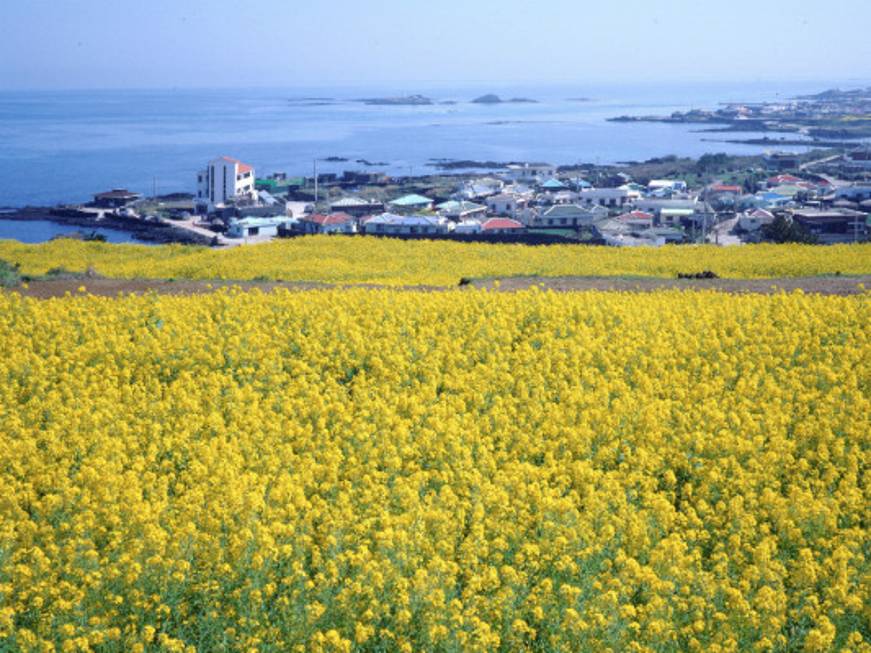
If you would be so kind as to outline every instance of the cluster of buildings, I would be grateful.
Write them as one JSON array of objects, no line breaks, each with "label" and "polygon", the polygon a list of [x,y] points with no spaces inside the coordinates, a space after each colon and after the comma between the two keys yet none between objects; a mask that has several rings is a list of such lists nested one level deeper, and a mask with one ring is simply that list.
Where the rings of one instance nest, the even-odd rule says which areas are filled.
[{"label": "cluster of buildings", "polygon": [[595,187],[583,177],[562,175],[556,167],[544,164],[511,165],[498,174],[461,178],[450,195],[436,198],[412,192],[385,201],[367,199],[350,194],[320,202],[290,202],[278,192],[286,178],[283,174],[257,180],[252,166],[229,157],[218,157],[198,174],[195,202],[200,213],[224,215],[227,237],[244,239],[303,234],[365,234],[386,236],[483,238],[513,236],[532,239],[546,235],[618,246],[655,245],[686,242],[717,241],[728,233],[732,242],[753,242],[763,239],[766,227],[780,216],[797,223],[821,242],[846,242],[868,238],[868,215],[871,211],[871,185],[841,184],[820,175],[783,173],[783,159],[793,155],[772,153],[767,160],[771,176],[753,186],[717,182],[702,189],[690,189],[683,179],[653,179],[641,184],[620,172],[608,187]]},{"label": "cluster of buildings", "polygon": [[682,241],[714,218],[704,201],[688,194],[685,182],[658,180],[645,187],[628,182],[617,187],[595,188],[583,178],[562,178],[554,166],[526,164],[509,166],[502,174],[462,180],[448,197],[434,198],[412,192],[383,202],[349,195],[318,204],[284,201],[273,189],[281,178],[255,179],[253,166],[229,157],[218,157],[198,174],[195,201],[199,214],[226,215],[226,235],[231,238],[259,238],[281,235],[333,233],[393,236],[525,237],[559,235],[618,245],[657,244]]}]

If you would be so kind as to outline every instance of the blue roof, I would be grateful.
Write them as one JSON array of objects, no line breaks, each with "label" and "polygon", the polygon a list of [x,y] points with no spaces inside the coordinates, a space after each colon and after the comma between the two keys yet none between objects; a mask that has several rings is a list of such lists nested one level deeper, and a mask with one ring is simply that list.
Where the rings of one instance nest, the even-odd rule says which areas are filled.
[{"label": "blue roof", "polygon": [[288,222],[290,219],[286,216],[261,217],[253,216],[247,216],[242,218],[233,220],[231,221],[231,225],[235,225],[247,227],[257,227],[276,226]]}]

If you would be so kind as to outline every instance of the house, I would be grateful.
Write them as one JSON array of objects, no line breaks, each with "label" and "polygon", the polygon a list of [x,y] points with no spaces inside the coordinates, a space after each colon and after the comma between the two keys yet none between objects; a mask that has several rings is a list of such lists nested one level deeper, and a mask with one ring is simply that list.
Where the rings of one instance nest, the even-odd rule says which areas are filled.
[{"label": "house", "polygon": [[803,181],[802,179],[790,174],[780,174],[771,177],[766,180],[766,184],[769,188],[786,184],[794,185]]},{"label": "house", "polygon": [[717,183],[710,185],[707,189],[709,193],[717,195],[722,194],[735,195],[739,195],[743,192],[741,186],[730,184]]},{"label": "house", "polygon": [[510,193],[500,193],[486,199],[486,204],[490,213],[502,216],[508,216],[514,218],[520,217],[521,213],[527,209],[529,204],[529,197],[525,195]]},{"label": "house", "polygon": [[255,175],[253,167],[238,160],[227,156],[222,156],[210,161],[205,170],[199,172],[197,176],[197,192],[195,201],[198,206],[207,206],[210,210],[216,207],[222,207],[228,203],[242,200],[254,201],[256,197],[255,192]]},{"label": "house", "polygon": [[505,185],[502,180],[490,177],[486,177],[465,183],[453,197],[460,200],[474,200],[481,199],[500,193]]},{"label": "house", "polygon": [[653,228],[655,216],[651,213],[644,212],[644,211],[635,210],[630,212],[622,214],[615,219],[632,228],[640,230]]},{"label": "house", "polygon": [[344,234],[356,233],[357,229],[357,224],[354,216],[343,212],[335,212],[328,214],[314,214],[300,219],[297,226],[298,231],[305,233],[321,233],[325,234],[334,233],[346,233]]},{"label": "house", "polygon": [[647,186],[650,191],[655,191],[659,190],[666,191],[670,193],[681,192],[687,192],[688,189],[686,181],[682,180],[656,179],[651,179]]},{"label": "house", "polygon": [[94,206],[102,208],[115,209],[125,207],[131,203],[141,198],[141,194],[129,191],[125,189],[113,189],[111,191],[100,193],[94,195]]},{"label": "house", "polygon": [[605,217],[595,221],[592,227],[594,234],[605,240],[620,235],[629,235],[632,231],[632,227],[617,219]]},{"label": "house", "polygon": [[868,234],[868,228],[866,214],[855,210],[839,208],[827,209],[818,209],[802,208],[792,212],[791,219],[817,238],[820,243],[828,244],[854,242],[864,240]]},{"label": "house", "polygon": [[433,206],[434,200],[417,194],[409,194],[389,202],[390,209],[401,212],[420,212],[432,210]]},{"label": "house", "polygon": [[389,182],[389,177],[383,172],[351,171],[344,171],[341,179],[343,183],[358,185],[374,185],[385,184]]},{"label": "house", "polygon": [[769,189],[769,192],[793,199],[800,195],[804,195],[809,194],[809,190],[806,187],[793,184],[782,184]]},{"label": "house", "polygon": [[479,234],[482,230],[482,225],[480,221],[476,220],[463,220],[456,224],[453,230],[454,234]]},{"label": "house", "polygon": [[858,171],[866,171],[871,170],[871,147],[865,146],[853,150],[845,154],[844,159],[845,167]]},{"label": "house", "polygon": [[683,229],[675,227],[668,227],[663,226],[659,227],[653,227],[636,232],[637,236],[653,240],[657,242],[662,239],[665,244],[674,243],[683,243],[686,239],[686,233]]},{"label": "house", "polygon": [[599,189],[590,189],[582,190],[579,195],[579,201],[586,206],[590,206],[597,205],[609,208],[621,208],[627,204],[629,200],[629,191],[619,188],[603,188]]},{"label": "house", "polygon": [[459,221],[472,220],[476,218],[485,218],[487,211],[487,206],[467,201],[461,201],[451,200],[435,206],[441,215],[452,220]]},{"label": "house", "polygon": [[433,235],[446,234],[448,230],[448,222],[445,218],[438,216],[411,216],[386,213],[368,219],[363,224],[363,230],[366,234],[385,235]]},{"label": "house", "polygon": [[278,233],[278,229],[290,220],[285,216],[261,217],[248,216],[238,219],[232,219],[229,224],[227,232],[228,237],[235,238],[246,238],[256,236],[266,237],[267,236],[276,236]]},{"label": "house", "polygon": [[757,205],[760,208],[768,209],[784,207],[792,203],[792,198],[773,192],[765,192],[763,193],[757,193],[754,197],[758,200]]},{"label": "house", "polygon": [[592,184],[586,180],[580,177],[575,177],[570,180],[571,186],[576,190],[580,190],[592,188]]},{"label": "house", "polygon": [[533,226],[537,228],[577,228],[591,225],[597,217],[597,214],[586,208],[573,204],[559,205],[551,207],[533,221]]},{"label": "house", "polygon": [[630,202],[643,197],[647,194],[647,190],[645,187],[633,182],[632,182],[619,186],[619,189],[626,191],[628,200]]},{"label": "house", "polygon": [[798,169],[800,166],[800,156],[794,153],[778,151],[764,153],[764,164],[768,169],[777,171],[793,169]]},{"label": "house", "polygon": [[540,188],[544,191],[552,192],[563,191],[568,189],[568,187],[556,178],[551,178],[540,184]]},{"label": "house", "polygon": [[607,176],[602,180],[600,180],[600,184],[604,187],[616,187],[633,182],[633,178],[630,174],[623,172],[618,172]]},{"label": "house", "polygon": [[500,217],[495,217],[489,219],[482,223],[481,228],[483,233],[488,234],[517,234],[522,233],[525,229],[523,224],[518,221],[512,219]]},{"label": "house", "polygon": [[547,164],[533,164],[526,163],[522,164],[511,164],[507,166],[505,176],[512,181],[533,184],[538,183],[540,179],[545,179],[553,176],[556,171],[554,166]]},{"label": "house", "polygon": [[766,210],[757,208],[751,211],[747,211],[739,216],[738,225],[741,230],[748,232],[754,232],[759,230],[765,225],[771,224],[775,219],[773,214]]},{"label": "house", "polygon": [[371,201],[356,197],[344,197],[331,203],[330,208],[331,212],[340,212],[348,214],[354,217],[360,217],[380,213],[384,211],[384,206],[382,202],[375,201]]},{"label": "house", "polygon": [[709,213],[706,205],[695,199],[655,199],[645,198],[635,202],[636,209],[644,212],[651,213],[655,216],[655,224],[659,226],[679,226],[703,221]]},{"label": "house", "polygon": [[863,184],[865,185],[855,184],[857,185],[845,186],[836,189],[834,196],[834,200],[847,200],[853,202],[860,202],[871,199],[871,184]]},{"label": "house", "polygon": [[274,196],[279,195],[287,195],[292,189],[295,190],[305,185],[305,177],[288,177],[286,173],[278,172],[270,175],[264,178],[255,178],[255,190],[263,190],[267,191]]},{"label": "house", "polygon": [[613,218],[599,220],[594,226],[594,232],[609,246],[627,247],[638,246],[663,246],[666,242],[666,237],[654,234],[650,229],[637,231],[621,221]]},{"label": "house", "polygon": [[[593,230],[606,244],[616,246],[657,246],[672,242],[676,243],[685,241],[685,233],[682,229],[671,227],[657,227],[647,226],[649,221],[639,218],[626,218],[632,214],[624,214],[624,216],[599,220],[594,224]],[[643,214],[648,216],[652,219],[651,214]]]},{"label": "house", "polygon": [[552,193],[547,193],[541,197],[545,199],[545,200],[552,204],[568,204],[577,202],[578,198],[578,193],[571,191],[565,190],[563,191],[559,191]]}]

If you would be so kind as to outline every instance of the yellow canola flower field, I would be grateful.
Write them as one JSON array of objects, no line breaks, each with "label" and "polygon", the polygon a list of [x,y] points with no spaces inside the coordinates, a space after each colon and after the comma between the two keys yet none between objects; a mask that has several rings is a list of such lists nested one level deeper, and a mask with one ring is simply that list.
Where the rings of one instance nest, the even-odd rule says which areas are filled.
[{"label": "yellow canola flower field", "polygon": [[753,295],[665,292],[648,294],[455,291],[432,293],[354,289],[272,293],[225,291],[196,296],[71,296],[43,301],[0,293],[0,651],[870,651],[868,479],[871,402],[871,296]]},{"label": "yellow canola flower field", "polygon": [[35,245],[0,240],[0,259],[21,265],[22,274],[41,275],[56,267],[80,273],[90,268],[107,277],[252,280],[257,279],[343,283],[373,283],[385,285],[456,285],[462,276],[470,278],[528,275],[555,276],[636,276],[674,277],[679,273],[694,273],[709,270],[727,278],[762,278],[850,274],[871,274],[871,244],[824,246],[808,245],[757,245],[738,247],[694,246],[669,246],[661,248],[615,248],[560,245],[533,247],[522,245],[461,243],[441,241],[419,241],[339,236],[312,236],[218,250],[202,247],[174,245],[155,246],[90,243],[66,239]]}]

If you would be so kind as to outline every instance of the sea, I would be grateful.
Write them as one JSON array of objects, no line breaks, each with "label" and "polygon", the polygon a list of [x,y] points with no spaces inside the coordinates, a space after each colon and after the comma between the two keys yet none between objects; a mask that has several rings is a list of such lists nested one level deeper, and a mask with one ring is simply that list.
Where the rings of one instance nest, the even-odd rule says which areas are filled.
[{"label": "sea", "polygon": [[47,241],[59,236],[72,236],[78,234],[88,235],[95,233],[103,237],[108,243],[129,243],[134,242],[143,245],[142,241],[136,240],[130,232],[104,227],[94,228],[60,224],[49,220],[29,220],[25,221],[5,219],[0,211],[0,240],[17,240],[24,243],[38,243]]},{"label": "sea", "polygon": [[[418,175],[436,172],[435,159],[458,159],[504,161],[536,161],[560,164],[638,161],[665,155],[698,156],[707,152],[760,153],[763,147],[717,142],[727,138],[752,138],[763,134],[702,133],[697,125],[607,122],[607,118],[623,115],[658,115],[695,108],[716,108],[720,103],[777,101],[834,87],[849,88],[869,84],[869,79],[824,82],[744,82],[524,85],[488,84],[406,84],[394,86],[301,87],[274,89],[210,89],[16,91],[0,90],[0,207],[43,206],[87,201],[96,192],[122,187],[145,194],[195,191],[196,173],[214,156],[230,155],[254,166],[259,176],[282,171],[294,176],[311,175],[316,163],[319,173],[359,170],[380,171],[394,175]],[[359,99],[404,96],[422,94],[437,102],[428,106],[369,106]],[[537,103],[485,105],[470,102],[486,93],[534,99]],[[324,161],[334,156],[347,161]]]}]

